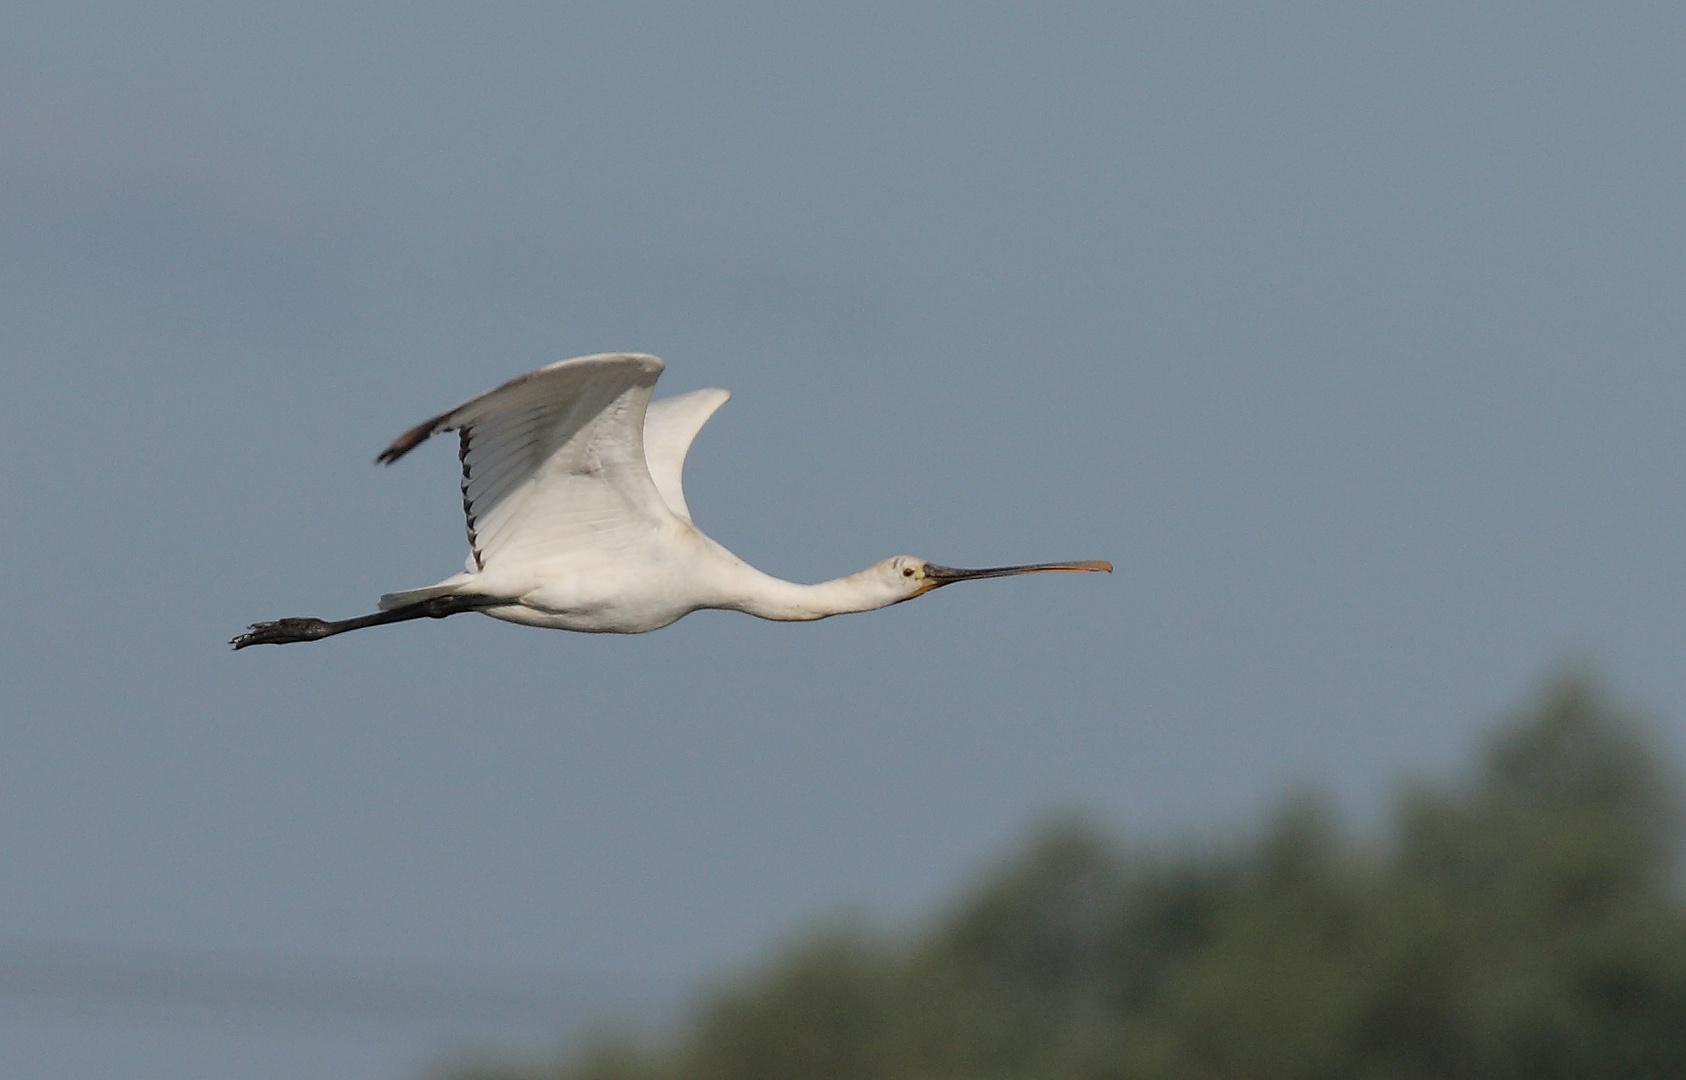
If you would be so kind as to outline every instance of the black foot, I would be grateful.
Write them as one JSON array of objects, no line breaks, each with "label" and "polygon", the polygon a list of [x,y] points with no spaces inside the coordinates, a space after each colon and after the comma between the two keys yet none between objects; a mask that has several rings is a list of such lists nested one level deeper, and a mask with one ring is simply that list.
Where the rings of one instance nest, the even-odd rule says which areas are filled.
[{"label": "black foot", "polygon": [[280,644],[315,640],[334,632],[331,624],[322,619],[310,617],[294,617],[252,624],[247,632],[230,640],[235,650],[258,644]]}]

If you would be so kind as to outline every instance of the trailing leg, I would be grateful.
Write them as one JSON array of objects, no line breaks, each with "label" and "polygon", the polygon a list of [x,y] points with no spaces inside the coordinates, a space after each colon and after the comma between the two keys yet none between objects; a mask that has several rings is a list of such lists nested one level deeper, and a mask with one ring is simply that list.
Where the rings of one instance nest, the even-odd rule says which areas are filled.
[{"label": "trailing leg", "polygon": [[360,617],[336,621],[330,621],[312,617],[292,617],[252,624],[245,633],[230,640],[235,650],[258,644],[281,644],[309,641],[367,627],[422,618],[442,618],[463,612],[510,603],[506,600],[482,596],[445,595],[431,598],[409,605]]}]

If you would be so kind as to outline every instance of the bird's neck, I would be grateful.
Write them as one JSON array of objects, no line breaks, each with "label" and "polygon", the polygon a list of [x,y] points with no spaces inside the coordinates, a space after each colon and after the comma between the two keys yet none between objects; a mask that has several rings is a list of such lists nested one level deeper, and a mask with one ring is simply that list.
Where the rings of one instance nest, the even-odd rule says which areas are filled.
[{"label": "bird's neck", "polygon": [[839,614],[867,611],[887,606],[904,597],[886,589],[867,571],[815,584],[801,584],[773,577],[744,564],[746,589],[728,606],[758,617],[782,621],[808,621]]}]

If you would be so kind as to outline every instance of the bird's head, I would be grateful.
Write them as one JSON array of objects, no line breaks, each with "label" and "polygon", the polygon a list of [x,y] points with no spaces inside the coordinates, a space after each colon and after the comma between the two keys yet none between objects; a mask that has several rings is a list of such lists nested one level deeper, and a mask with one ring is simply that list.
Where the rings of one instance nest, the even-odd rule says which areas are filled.
[{"label": "bird's head", "polygon": [[961,581],[1035,573],[1066,571],[1111,572],[1113,568],[1109,562],[1099,560],[1010,566],[975,569],[963,569],[937,565],[917,557],[903,555],[884,560],[867,571],[895,595],[895,602],[911,599],[939,587]]}]

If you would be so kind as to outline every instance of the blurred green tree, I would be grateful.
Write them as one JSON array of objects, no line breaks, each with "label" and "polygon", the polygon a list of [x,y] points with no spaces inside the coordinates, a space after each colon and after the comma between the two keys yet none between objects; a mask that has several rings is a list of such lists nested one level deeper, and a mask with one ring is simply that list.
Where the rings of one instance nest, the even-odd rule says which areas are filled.
[{"label": "blurred green tree", "polygon": [[923,939],[891,944],[857,933],[825,933],[708,1003],[685,1038],[656,1050],[606,1043],[550,1071],[459,1074],[568,1080],[899,1080],[957,1078],[1124,1080],[1482,1080],[1686,1077],[1686,906],[1677,887],[1682,834],[1678,783],[1634,720],[1609,704],[1584,677],[1564,677],[1497,737],[1476,775],[1458,786],[1414,786],[1401,797],[1391,836],[1370,845],[1345,839],[1332,808],[1312,794],[1290,799],[1252,840],[1226,851],[1133,855],[1075,819],[1056,822]]}]

